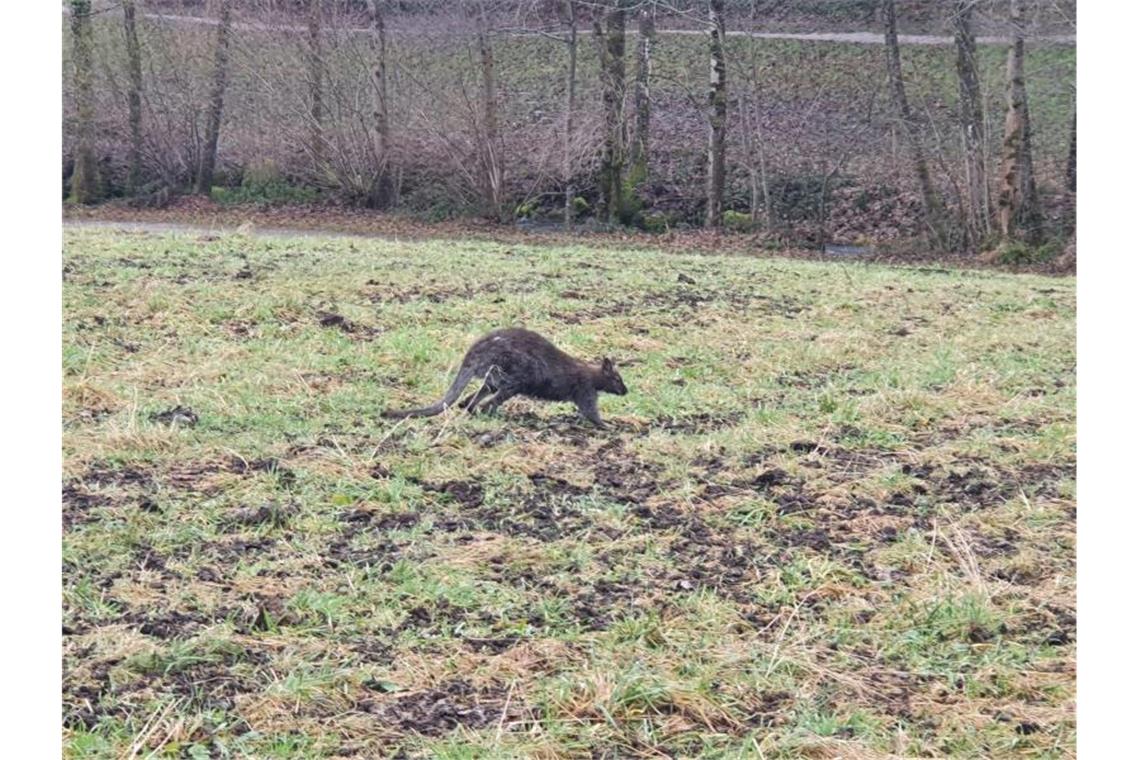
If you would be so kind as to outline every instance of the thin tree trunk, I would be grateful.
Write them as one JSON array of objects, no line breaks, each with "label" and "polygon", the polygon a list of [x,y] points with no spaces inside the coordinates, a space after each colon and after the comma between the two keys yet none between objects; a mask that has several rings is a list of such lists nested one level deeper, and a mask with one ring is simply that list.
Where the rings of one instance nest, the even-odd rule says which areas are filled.
[{"label": "thin tree trunk", "polygon": [[744,146],[747,156],[747,168],[749,176],[749,203],[750,221],[754,224],[759,221],[761,214],[762,195],[761,182],[761,174],[757,164],[758,154],[761,148],[758,144],[756,119],[753,113],[753,103],[745,101],[741,103],[740,111],[742,123]]},{"label": "thin tree trunk", "polygon": [[957,69],[959,85],[959,99],[960,127],[965,157],[966,215],[964,224],[968,252],[976,253],[985,237],[989,234],[990,207],[984,147],[985,143],[984,120],[976,53],[976,41],[972,25],[972,13],[977,0],[956,0],[953,16],[954,37],[957,51]]},{"label": "thin tree trunk", "polygon": [[775,213],[769,183],[764,136],[760,129],[757,119],[757,140],[761,188],[764,202],[765,228],[770,231],[776,224]]},{"label": "thin tree trunk", "polygon": [[635,76],[635,107],[636,119],[633,143],[631,147],[631,178],[634,184],[639,184],[648,178],[651,106],[649,85],[652,47],[655,40],[655,10],[650,3],[640,8],[638,20],[638,39],[637,66]]},{"label": "thin tree trunk", "polygon": [[225,91],[227,83],[229,52],[232,18],[232,0],[220,0],[220,20],[216,43],[213,79],[207,113],[207,127],[205,144],[201,157],[196,184],[196,193],[207,196],[211,191],[213,183],[219,135],[222,123]]},{"label": "thin tree trunk", "polygon": [[1024,75],[1024,0],[1011,0],[1011,17],[1014,33],[1014,41],[1009,50],[1007,63],[1008,91],[998,205],[999,227],[1003,240],[1021,236],[1032,242],[1039,238],[1041,218],[1033,169],[1028,105]]},{"label": "thin tree trunk", "polygon": [[326,165],[325,139],[323,129],[324,110],[323,105],[323,66],[321,44],[321,0],[308,0],[307,19],[307,39],[306,60],[308,71],[309,105],[309,125],[310,131],[309,150],[315,171],[315,176],[320,180],[324,177]]},{"label": "thin tree trunk", "polygon": [[123,4],[128,72],[128,116],[130,139],[128,180],[127,184],[129,193],[133,194],[138,191],[141,181],[142,132],[141,97],[143,83],[140,48],[136,24],[136,0],[122,0]]},{"label": "thin tree trunk", "polygon": [[625,90],[625,65],[624,56],[625,34],[625,11],[619,4],[612,7],[605,13],[605,30],[604,35],[600,25],[595,23],[595,32],[601,39],[601,77],[604,118],[604,139],[600,175],[600,193],[603,219],[611,223],[618,221],[622,208],[622,184],[625,156],[623,133],[623,105]]},{"label": "thin tree trunk", "polygon": [[750,198],[749,203],[750,221],[754,225],[759,221],[760,215],[761,191],[760,174],[756,163],[758,148],[757,141],[758,120],[753,112],[754,102],[757,98],[759,88],[755,33],[756,29],[756,0],[751,0],[748,26],[750,71],[750,96],[742,100],[740,109],[749,177]]},{"label": "thin tree trunk", "polygon": [[567,100],[565,120],[564,149],[564,164],[563,169],[565,190],[564,223],[567,229],[571,227],[574,215],[573,200],[575,196],[575,189],[573,185],[573,158],[572,153],[573,123],[576,89],[577,49],[577,7],[574,0],[567,0],[567,12],[570,27],[568,45]]},{"label": "thin tree trunk", "polygon": [[1069,148],[1066,169],[1066,187],[1069,192],[1075,194],[1077,189],[1077,118],[1075,105],[1071,121],[1071,128]]},{"label": "thin tree trunk", "polygon": [[85,204],[97,201],[100,195],[100,182],[97,163],[94,152],[94,105],[92,55],[91,0],[70,0],[74,71],[73,75],[76,103],[76,141],[73,173],[71,179],[70,198],[74,203]]},{"label": "thin tree trunk", "polygon": [[750,85],[751,97],[743,103],[741,111],[744,118],[745,146],[748,153],[748,164],[750,183],[750,218],[753,224],[759,221],[762,202],[766,229],[771,230],[773,223],[773,212],[767,174],[766,150],[760,116],[758,112],[761,99],[761,78],[757,60],[756,31],[756,0],[751,0],[749,17]]},{"label": "thin tree trunk", "polygon": [[499,141],[494,55],[489,36],[489,32],[484,5],[480,1],[480,21],[477,36],[477,42],[479,50],[482,86],[481,95],[483,112],[482,117],[482,150],[484,194],[487,215],[499,220],[502,212],[502,168]]},{"label": "thin tree trunk", "polygon": [[392,163],[388,106],[387,73],[387,36],[383,10],[384,0],[374,0],[373,5],[372,70],[371,74],[374,95],[372,128],[373,150],[375,164],[373,181],[368,204],[371,208],[387,208],[393,202]]},{"label": "thin tree trunk", "polygon": [[725,174],[725,153],[727,114],[726,70],[724,46],[724,0],[709,0],[710,52],[711,59],[708,102],[709,108],[709,142],[705,226],[717,229],[723,225]]},{"label": "thin tree trunk", "polygon": [[909,144],[916,175],[923,201],[927,227],[930,231],[933,245],[940,249],[946,249],[948,242],[944,225],[943,203],[934,188],[922,144],[922,136],[919,121],[911,111],[906,95],[902,74],[897,28],[895,0],[883,0],[883,14],[885,26],[885,43],[889,80],[894,104]]}]

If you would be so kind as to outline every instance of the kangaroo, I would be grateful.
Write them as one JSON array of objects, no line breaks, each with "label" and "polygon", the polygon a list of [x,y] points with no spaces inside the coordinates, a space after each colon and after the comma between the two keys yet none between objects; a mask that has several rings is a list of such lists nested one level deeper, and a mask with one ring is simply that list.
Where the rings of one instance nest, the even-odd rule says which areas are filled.
[{"label": "kangaroo", "polygon": [[454,405],[466,386],[474,379],[482,379],[482,387],[459,403],[460,408],[470,411],[492,413],[512,396],[521,395],[542,400],[574,402],[582,416],[599,427],[606,427],[598,412],[597,397],[600,391],[624,396],[628,390],[610,358],[603,358],[598,366],[583,362],[561,351],[541,335],[525,329],[513,328],[493,331],[474,343],[465,355],[456,377],[441,400],[424,408],[386,411],[383,416],[390,418],[436,416]]}]

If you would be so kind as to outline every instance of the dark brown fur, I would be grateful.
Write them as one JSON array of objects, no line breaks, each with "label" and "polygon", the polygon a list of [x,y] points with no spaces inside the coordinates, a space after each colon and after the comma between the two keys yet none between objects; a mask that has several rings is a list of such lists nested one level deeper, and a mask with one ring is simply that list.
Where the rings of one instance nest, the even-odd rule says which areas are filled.
[{"label": "dark brown fur", "polygon": [[596,366],[580,361],[560,350],[539,334],[523,329],[514,328],[494,331],[477,341],[466,353],[455,379],[442,400],[430,406],[418,409],[387,411],[384,416],[394,418],[436,415],[453,406],[465,387],[474,379],[483,380],[480,389],[459,403],[460,407],[470,411],[494,412],[505,401],[516,395],[551,401],[569,401],[575,403],[581,415],[598,426],[604,426],[597,409],[597,396],[600,391],[624,396],[627,390],[611,359],[605,358]]}]

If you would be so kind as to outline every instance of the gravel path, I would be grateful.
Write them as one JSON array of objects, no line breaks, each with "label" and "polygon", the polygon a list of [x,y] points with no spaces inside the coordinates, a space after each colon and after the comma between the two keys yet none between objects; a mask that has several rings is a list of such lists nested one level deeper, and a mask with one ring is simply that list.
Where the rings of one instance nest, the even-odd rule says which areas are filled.
[{"label": "gravel path", "polygon": [[[759,32],[751,33],[756,39],[793,40],[872,45],[882,45],[885,41],[882,33],[861,31],[857,32]],[[217,19],[190,15],[143,13],[140,17],[167,23],[208,26],[217,26]],[[914,45],[945,46],[953,45],[953,37],[937,35],[905,35],[899,35],[899,44]],[[233,28],[260,31],[288,31],[300,34],[307,33],[305,26],[268,24],[259,22],[234,22]],[[1076,41],[1075,35],[1045,35],[1028,38],[1026,42],[1074,45]],[[705,35],[706,31],[697,29],[656,29],[657,35]],[[998,45],[1010,44],[1010,38],[1002,36],[977,36],[977,44]],[[355,27],[342,30],[355,34],[369,34],[372,30],[367,27]],[[737,30],[728,30],[725,35],[733,37],[749,36],[748,32]],[[519,35],[546,34],[539,31],[512,30],[508,33]],[[637,31],[629,30],[626,35],[635,35]],[[63,10],[65,15],[70,12],[65,6]],[[399,30],[391,30],[394,34],[400,34]]]}]

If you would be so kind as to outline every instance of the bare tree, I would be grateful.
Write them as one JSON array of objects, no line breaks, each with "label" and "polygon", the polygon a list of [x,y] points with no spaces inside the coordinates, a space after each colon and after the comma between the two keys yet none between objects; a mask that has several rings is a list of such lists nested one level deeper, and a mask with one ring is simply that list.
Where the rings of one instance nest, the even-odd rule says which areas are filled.
[{"label": "bare tree", "polygon": [[885,43],[888,74],[892,96],[898,117],[902,123],[912,156],[915,171],[923,201],[926,224],[933,244],[940,249],[945,249],[948,243],[944,222],[943,204],[934,187],[922,143],[921,125],[911,110],[906,96],[902,73],[897,27],[895,0],[883,0],[883,17],[885,28]]},{"label": "bare tree", "polygon": [[129,193],[134,194],[138,190],[141,180],[142,130],[141,97],[143,83],[140,47],[136,24],[136,0],[122,0],[127,58],[128,89],[127,93],[130,140],[128,177],[127,184]]},{"label": "bare tree", "polygon": [[753,224],[759,221],[762,211],[767,229],[773,226],[774,216],[768,179],[767,152],[759,111],[762,98],[762,77],[758,59],[756,32],[757,1],[751,0],[749,8],[749,48],[748,71],[740,77],[747,78],[752,87],[742,90],[740,110],[747,169],[749,174],[750,204],[750,219]]},{"label": "bare tree", "polygon": [[726,66],[724,44],[725,29],[724,14],[725,0],[709,0],[710,68],[708,103],[709,139],[705,226],[718,228],[723,225],[725,174],[725,159],[727,120]]},{"label": "bare tree", "polygon": [[982,241],[990,232],[990,202],[985,157],[984,114],[979,79],[975,37],[971,18],[978,0],[955,0],[952,20],[957,57],[956,65],[959,85],[959,124],[964,151],[966,196],[964,226],[967,250],[976,253]]},{"label": "bare tree", "polygon": [[623,180],[625,153],[623,106],[625,93],[625,11],[621,0],[614,0],[613,4],[604,13],[604,32],[600,21],[595,21],[594,30],[600,43],[601,57],[600,75],[601,79],[604,125],[604,133],[599,186],[603,216],[610,223],[616,222],[622,212]]},{"label": "bare tree", "polygon": [[323,93],[323,63],[321,45],[322,0],[307,0],[306,52],[309,98],[309,152],[319,181],[325,173],[324,167],[326,154],[323,124],[324,120]]},{"label": "bare tree", "polygon": [[1077,121],[1076,110],[1074,106],[1071,122],[1069,149],[1066,164],[1066,189],[1071,193],[1076,193],[1077,187]]},{"label": "bare tree", "polygon": [[573,201],[576,192],[573,183],[573,144],[575,100],[576,96],[578,31],[577,22],[577,3],[573,0],[567,0],[565,7],[569,24],[567,82],[567,96],[564,133],[563,178],[565,187],[564,210],[564,223],[567,228],[571,226],[574,214]]},{"label": "bare tree", "polygon": [[1074,90],[1073,109],[1070,123],[1068,149],[1066,159],[1065,184],[1066,197],[1065,202],[1064,231],[1070,236],[1075,235],[1076,225],[1077,160],[1077,116],[1075,94]]},{"label": "bare tree", "polygon": [[229,50],[232,22],[232,0],[219,0],[220,8],[220,17],[217,29],[213,78],[207,112],[207,127],[205,144],[200,161],[196,184],[196,192],[205,195],[210,194],[213,183],[219,134],[221,128],[229,62]]},{"label": "bare tree", "polygon": [[372,65],[371,78],[373,90],[372,134],[374,169],[373,180],[367,204],[373,208],[385,208],[393,203],[392,157],[389,117],[389,108],[387,46],[387,35],[384,11],[384,0],[373,0],[372,8],[373,34],[371,38]]},{"label": "bare tree", "polygon": [[631,184],[638,184],[644,181],[648,176],[651,107],[649,82],[650,78],[652,49],[655,39],[655,3],[645,2],[638,12],[638,42],[634,92],[636,121],[631,149]]},{"label": "bare tree", "polygon": [[76,105],[76,140],[70,197],[73,202],[83,204],[95,202],[100,198],[100,180],[94,150],[94,97],[92,57],[93,48],[91,22],[91,0],[71,0],[70,4],[73,51],[73,71]]},{"label": "bare tree", "polygon": [[1032,159],[1030,122],[1024,72],[1025,31],[1024,26],[1025,0],[1011,0],[1010,11],[1013,30],[1013,42],[1008,52],[1007,67],[1008,92],[1003,141],[998,204],[999,229],[1003,239],[1020,236],[1035,242],[1040,234],[1041,215],[1037,195]]},{"label": "bare tree", "polygon": [[490,30],[484,2],[480,0],[477,39],[480,60],[482,117],[480,147],[480,156],[483,172],[485,210],[488,215],[498,219],[502,215],[504,170],[500,146],[494,53],[490,40]]}]

